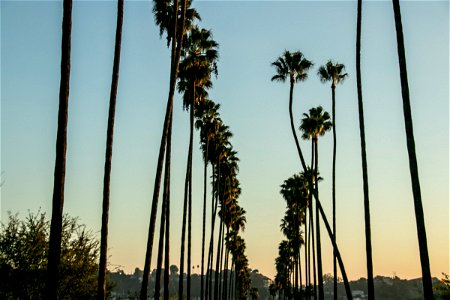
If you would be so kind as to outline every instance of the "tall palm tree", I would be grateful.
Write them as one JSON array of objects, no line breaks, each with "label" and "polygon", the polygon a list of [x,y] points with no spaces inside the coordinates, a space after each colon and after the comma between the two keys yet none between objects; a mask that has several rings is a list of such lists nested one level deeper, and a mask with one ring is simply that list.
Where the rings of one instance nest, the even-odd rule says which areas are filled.
[{"label": "tall palm tree", "polygon": [[[324,65],[326,66],[321,66],[318,71],[318,75],[320,79],[323,83],[331,81],[332,99],[332,121],[333,125],[332,129],[333,133],[333,151],[332,174],[332,217],[334,240],[336,243],[336,191],[335,187],[336,161],[336,150],[337,146],[336,131],[335,103],[335,91],[337,84],[342,83],[348,75],[345,71],[345,66],[342,64],[336,63],[330,60]],[[337,299],[337,276],[336,255],[333,251],[333,264],[334,286],[334,299]]]},{"label": "tall palm tree", "polygon": [[[154,5],[153,10],[157,24],[161,27],[168,32],[172,32],[171,44],[171,65],[169,91],[164,122],[159,151],[157,168],[156,172],[150,217],[149,232],[147,242],[143,276],[140,295],[141,300],[147,299],[147,289],[153,245],[155,227],[158,203],[164,156],[169,130],[172,117],[173,105],[173,101],[176,85],[176,80],[178,76],[178,69],[181,53],[182,43],[184,35],[187,6],[187,0],[181,0],[181,9],[174,9],[172,14],[168,13],[172,18],[173,22],[159,23],[158,14],[161,10],[160,3],[172,3],[168,0],[154,0]],[[179,4],[178,0],[174,0],[173,7],[178,8]],[[173,23],[172,27],[166,25]],[[170,5],[166,6],[162,5],[163,9]]]},{"label": "tall palm tree", "polygon": [[219,127],[220,120],[218,112],[220,105],[216,104],[212,101],[207,99],[207,100],[203,102],[195,112],[197,115],[197,120],[195,125],[197,129],[200,129],[200,138],[204,164],[204,191],[203,206],[202,239],[201,271],[201,290],[200,294],[201,300],[203,300],[204,294],[204,268],[205,240],[206,218],[207,187],[207,167],[209,160],[209,148],[210,140],[212,140]]},{"label": "tall palm tree", "polygon": [[421,197],[421,193],[414,138],[413,125],[410,102],[405,52],[400,5],[398,0],[392,0],[395,20],[397,43],[399,62],[400,76],[403,104],[404,118],[409,162],[410,172],[414,202],[416,222],[419,246],[422,271],[422,279],[425,299],[434,299],[433,293],[427,242],[425,223]]},{"label": "tall palm tree", "polygon": [[115,44],[115,48],[113,70],[111,87],[109,113],[108,120],[107,136],[105,160],[104,173],[103,201],[102,220],[99,269],[98,282],[98,289],[97,298],[101,300],[105,299],[106,281],[107,249],[108,226],[110,195],[110,183],[112,159],[113,137],[115,116],[116,100],[118,85],[120,59],[122,32],[123,16],[124,0],[118,0],[117,18]]},{"label": "tall palm tree", "polygon": [[[323,136],[327,131],[331,130],[332,125],[329,114],[323,111],[323,109],[321,106],[309,109],[309,114],[303,114],[303,116],[300,128],[303,132],[302,138],[307,139],[311,139],[314,146],[314,156],[315,166],[314,168],[315,178],[317,178],[318,170],[318,140],[319,136]],[[322,268],[321,247],[320,226],[320,222],[318,205],[316,205],[316,232],[317,254],[318,277],[319,293],[319,299],[324,300],[323,279]],[[315,192],[318,196],[318,180],[315,183]]]},{"label": "tall palm tree", "polygon": [[54,176],[54,183],[52,203],[52,213],[47,271],[46,294],[46,299],[57,299],[58,275],[58,271],[60,262],[62,231],[62,220],[64,200],[65,175],[66,165],[67,132],[70,71],[71,36],[72,18],[72,0],[64,0],[63,5],[62,37],[61,56],[61,73],[59,97],[58,126],[56,144],[56,152]]},{"label": "tall palm tree", "polygon": [[212,35],[210,31],[193,26],[186,37],[183,53],[183,58],[180,64],[180,71],[179,75],[180,79],[178,86],[179,91],[184,93],[183,102],[186,109],[190,110],[190,136],[185,183],[185,193],[183,211],[180,264],[179,297],[182,297],[183,291],[184,256],[186,224],[186,212],[188,209],[188,244],[187,285],[187,297],[190,298],[190,278],[191,246],[191,225],[192,211],[191,207],[192,199],[192,161],[194,118],[195,108],[200,102],[205,100],[207,95],[206,89],[212,88],[211,75],[217,73],[216,62],[218,58],[218,54],[217,50],[218,44],[212,39]]},{"label": "tall palm tree", "polygon": [[303,54],[299,51],[294,52],[292,53],[286,50],[282,56],[278,57],[276,61],[271,64],[276,68],[276,73],[271,79],[271,81],[277,81],[284,82],[289,79],[290,84],[289,103],[289,108],[290,122],[291,128],[294,138],[298,153],[303,164],[304,164],[304,160],[295,129],[292,110],[294,85],[296,82],[305,81],[308,77],[307,71],[313,66],[313,63],[305,58]]},{"label": "tall palm tree", "polygon": [[365,226],[366,248],[366,260],[368,283],[368,300],[375,300],[374,289],[373,273],[372,252],[370,210],[368,174],[365,137],[364,113],[363,106],[361,76],[361,29],[362,7],[362,0],[358,0],[357,9],[357,26],[356,49],[356,65],[357,85],[358,99],[359,121],[360,132],[362,165],[363,181],[364,205]]}]

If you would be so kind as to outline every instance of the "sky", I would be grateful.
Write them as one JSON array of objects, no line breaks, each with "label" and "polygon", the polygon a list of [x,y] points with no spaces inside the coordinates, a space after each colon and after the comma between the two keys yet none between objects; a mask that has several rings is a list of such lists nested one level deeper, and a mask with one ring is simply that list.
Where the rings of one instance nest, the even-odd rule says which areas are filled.
[{"label": "sky", "polygon": [[[247,223],[244,235],[250,267],[270,277],[275,275],[274,261],[279,243],[283,238],[279,227],[286,205],[279,192],[283,181],[301,170],[289,123],[288,106],[289,85],[269,81],[275,72],[271,64],[285,50],[300,51],[315,64],[307,80],[294,86],[294,122],[298,128],[303,113],[320,104],[331,113],[331,92],[329,84],[322,84],[316,75],[318,67],[332,59],[344,64],[349,77],[336,90],[337,170],[337,240],[349,279],[366,277],[363,201],[355,67],[356,5],[354,1],[309,2],[305,1],[199,1],[193,3],[203,19],[199,26],[212,30],[214,38],[219,44],[219,73],[209,97],[221,104],[220,115],[233,133],[232,144],[238,152],[242,194],[238,202],[247,212]],[[0,218],[6,222],[9,211],[24,217],[30,212],[51,212],[60,73],[62,1],[5,1],[1,0],[1,165],[3,185],[1,189]],[[109,241],[110,268],[132,272],[135,267],[143,268],[154,178],[169,83],[169,51],[154,22],[149,1],[126,1],[113,153]],[[365,116],[371,209],[374,274],[407,278],[420,278],[421,272],[405,136],[392,4],[387,1],[364,1],[362,41],[362,79]],[[441,278],[441,272],[449,272],[449,1],[402,1],[401,5],[413,120],[432,275]],[[116,1],[73,1],[73,16],[66,182],[64,212],[77,217],[98,236],[100,231],[104,157],[116,18]],[[187,112],[183,111],[180,94],[175,97],[172,155],[171,263],[178,265],[184,176],[187,154],[189,125]],[[203,166],[196,133],[194,146],[193,265],[200,265]],[[331,183],[332,133],[319,140],[319,169],[324,180],[320,188],[321,202],[330,220],[331,216]],[[324,228],[322,234],[324,273],[332,273],[331,245]],[[306,160],[310,157],[308,141],[300,141]]]}]

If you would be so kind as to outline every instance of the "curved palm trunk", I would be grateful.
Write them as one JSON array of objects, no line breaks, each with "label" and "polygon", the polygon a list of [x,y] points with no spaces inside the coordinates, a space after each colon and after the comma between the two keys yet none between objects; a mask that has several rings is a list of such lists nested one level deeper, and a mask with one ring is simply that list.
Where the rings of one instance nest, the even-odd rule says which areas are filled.
[{"label": "curved palm trunk", "polygon": [[203,220],[202,241],[202,247],[201,268],[201,287],[200,296],[201,300],[205,299],[204,298],[204,263],[205,245],[205,241],[206,219],[206,213],[207,191],[207,166],[208,162],[207,157],[208,159],[209,138],[207,138],[205,159],[204,164],[204,192],[203,213]]},{"label": "curved palm trunk", "polygon": [[361,49],[361,27],[362,5],[362,0],[358,0],[357,25],[356,52],[356,64],[357,86],[358,98],[359,120],[360,134],[361,146],[362,166],[363,180],[364,202],[365,227],[366,245],[366,258],[368,282],[368,300],[375,300],[374,290],[372,256],[370,211],[368,175],[367,160],[366,154],[365,131],[364,118],[362,94],[361,73],[360,55]]},{"label": "curved palm trunk", "polygon": [[71,26],[72,24],[72,0],[64,0],[63,7],[62,35],[61,56],[61,75],[59,97],[58,126],[56,144],[56,152],[54,176],[54,183],[52,203],[52,212],[47,271],[46,294],[46,299],[57,299],[58,275],[58,271],[60,262],[62,231],[62,221],[64,201],[65,174],[66,166],[67,131],[68,115],[68,106],[70,75]]},{"label": "curved palm trunk", "polygon": [[293,97],[294,81],[292,78],[290,84],[289,104],[289,108],[290,122],[291,128],[294,138],[298,153],[301,161],[304,166],[306,166],[305,163],[301,149],[299,143],[294,124],[293,117],[292,107],[293,101]]},{"label": "curved palm trunk", "polygon": [[[173,103],[176,81],[181,53],[181,47],[184,34],[184,27],[186,7],[186,0],[182,0],[182,8],[180,22],[183,24],[181,32],[177,32],[177,24],[178,14],[176,9],[175,12],[175,20],[173,30],[174,33],[172,41],[170,82],[169,89],[169,94],[166,108],[166,112],[160,146],[157,169],[156,173],[155,180],[151,211],[149,229],[145,259],[143,277],[140,294],[140,300],[147,300],[147,289],[153,245],[155,226],[158,202],[160,186],[163,161],[170,121],[172,117]],[[174,0],[174,7],[178,7],[178,0]]]},{"label": "curved palm trunk", "polygon": [[[333,151],[332,174],[332,209],[333,237],[335,244],[336,242],[336,183],[335,185],[336,177],[336,150],[337,146],[336,131],[335,105],[335,89],[336,87],[334,81],[331,86],[332,92],[332,121],[333,127],[332,125],[333,137]],[[334,299],[337,300],[337,275],[336,254],[333,248],[333,281]]]},{"label": "curved palm trunk", "polygon": [[422,271],[422,279],[425,299],[433,299],[433,294],[429,260],[425,224],[424,215],[423,211],[420,186],[414,137],[413,126],[410,103],[405,53],[401,16],[400,5],[398,0],[392,0],[395,20],[397,40],[399,63],[400,75],[403,103],[406,136],[409,161],[410,172],[414,202],[416,222]]},{"label": "curved palm trunk", "polygon": [[110,101],[108,121],[107,136],[105,160],[104,173],[103,198],[101,235],[100,252],[99,269],[97,298],[100,300],[105,299],[106,283],[106,277],[108,234],[109,205],[110,203],[110,183],[112,159],[113,140],[116,102],[119,74],[120,57],[122,33],[123,15],[124,0],[118,0],[117,19],[115,43],[115,49],[113,70],[110,97]]},{"label": "curved palm trunk", "polygon": [[[322,264],[321,247],[320,224],[320,217],[319,212],[318,205],[316,205],[316,226],[317,258],[317,264],[318,282],[319,300],[324,300],[324,292],[323,281]],[[318,139],[317,135],[314,139],[315,149],[315,179],[316,177],[315,186],[315,192],[318,200],[318,189],[319,191],[318,184]]]}]

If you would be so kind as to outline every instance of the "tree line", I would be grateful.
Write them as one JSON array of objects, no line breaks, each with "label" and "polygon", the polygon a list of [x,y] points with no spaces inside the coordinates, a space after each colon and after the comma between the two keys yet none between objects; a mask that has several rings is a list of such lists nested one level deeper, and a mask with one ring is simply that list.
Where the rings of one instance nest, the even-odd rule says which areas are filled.
[{"label": "tree line", "polygon": [[[174,96],[177,90],[182,96],[184,109],[189,110],[189,140],[184,191],[179,283],[179,299],[191,298],[192,188],[193,133],[195,128],[200,131],[200,143],[204,164],[204,180],[201,274],[201,299],[217,299],[246,298],[250,287],[250,274],[245,250],[246,246],[241,234],[245,227],[245,210],[239,205],[238,200],[241,191],[238,178],[239,160],[231,142],[232,134],[229,128],[222,120],[219,113],[220,106],[208,97],[208,90],[212,88],[212,78],[217,75],[218,43],[213,40],[211,31],[202,28],[199,24],[201,17],[190,0],[153,0],[153,15],[161,37],[165,35],[171,55],[169,90],[161,138],[152,201],[140,299],[169,297],[170,209],[171,152]],[[60,96],[53,200],[47,272],[46,299],[56,299],[60,273],[61,221],[63,214],[69,89],[72,10],[72,0],[64,0]],[[105,299],[110,188],[115,111],[118,86],[124,5],[124,0],[118,0],[114,62],[112,76],[105,157],[100,254],[97,290],[97,299]],[[155,239],[156,220],[160,208],[160,220],[155,285],[149,288],[148,284]],[[207,222],[206,217],[208,197],[207,191],[208,165],[211,165],[211,220]],[[206,235],[207,223],[210,223],[210,236],[208,245]],[[216,229],[218,233],[218,240],[214,241]],[[186,286],[184,278],[186,266]]]}]

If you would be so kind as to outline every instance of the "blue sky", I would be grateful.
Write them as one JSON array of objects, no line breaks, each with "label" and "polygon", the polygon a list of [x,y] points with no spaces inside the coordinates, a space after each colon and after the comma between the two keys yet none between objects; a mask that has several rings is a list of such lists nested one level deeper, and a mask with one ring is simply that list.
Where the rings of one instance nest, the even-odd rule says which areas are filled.
[{"label": "blue sky", "polygon": [[[283,181],[301,169],[290,131],[288,115],[288,85],[269,81],[275,70],[269,65],[285,50],[299,50],[316,64],[308,80],[295,86],[294,113],[297,127],[302,113],[319,104],[331,112],[331,94],[329,85],[320,83],[316,75],[317,68],[331,58],[345,64],[350,77],[337,90],[337,112],[338,157],[337,161],[338,241],[350,279],[365,276],[362,188],[354,58],[356,18],[356,3],[348,1],[319,2],[200,1],[193,3],[203,18],[201,26],[211,29],[220,46],[219,75],[209,96],[221,105],[221,117],[234,134],[232,142],[240,157],[241,204],[247,212],[246,240],[250,266],[270,276],[275,275],[274,261],[282,236],[278,228],[284,213],[284,203],[278,192]],[[6,181],[1,190],[1,219],[6,220],[7,212],[50,211],[52,190],[58,101],[62,2],[19,2],[1,1],[1,166]],[[123,266],[128,272],[143,265],[155,170],[168,86],[169,52],[153,21],[150,1],[126,1],[125,8],[111,189],[110,250],[112,267]],[[390,2],[364,1],[362,48],[363,95],[365,105],[375,274],[420,277],[420,267],[405,140],[392,7]],[[434,277],[449,271],[449,6],[447,1],[428,2],[401,2],[413,116],[432,271]],[[73,7],[72,58],[69,115],[65,212],[78,217],[95,232],[99,233],[106,126],[113,56],[116,10],[115,2],[75,1]],[[174,114],[171,260],[178,265],[182,195],[188,142],[188,114],[182,110],[181,98],[177,95]],[[195,146],[194,159],[194,264],[200,264],[202,176],[201,154]],[[330,133],[320,140],[320,169],[324,180],[320,193],[325,210],[331,217],[331,180],[332,138]],[[324,272],[332,272],[330,244],[323,234]],[[302,140],[301,144],[309,162],[309,142]]]}]

